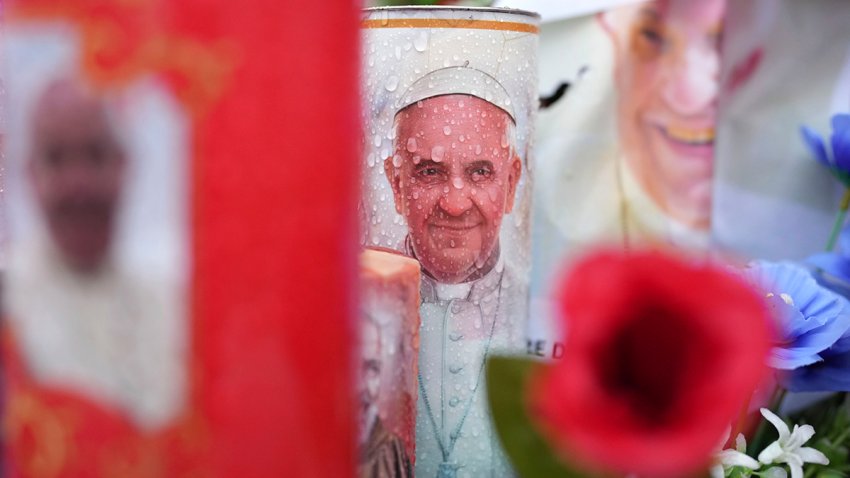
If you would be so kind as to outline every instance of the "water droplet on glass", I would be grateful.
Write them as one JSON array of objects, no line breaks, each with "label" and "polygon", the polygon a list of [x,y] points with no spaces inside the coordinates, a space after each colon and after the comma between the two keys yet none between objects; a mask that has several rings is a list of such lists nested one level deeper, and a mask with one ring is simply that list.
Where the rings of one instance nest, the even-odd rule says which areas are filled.
[{"label": "water droplet on glass", "polygon": [[385,86],[386,90],[392,92],[396,90],[398,86],[399,82],[399,78],[397,76],[393,75],[389,77],[388,76]]},{"label": "water droplet on glass", "polygon": [[395,51],[395,55],[396,59],[400,60],[401,58],[401,46],[397,45],[396,44]]},{"label": "water droplet on glass", "polygon": [[407,144],[406,147],[407,151],[412,153],[416,152],[418,148],[417,143],[415,138],[412,137],[407,140]]},{"label": "water droplet on glass", "polygon": [[452,180],[452,185],[457,189],[463,189],[464,185],[463,179],[459,177],[454,177]]},{"label": "water droplet on glass", "polygon": [[432,148],[431,155],[431,159],[436,162],[439,162],[443,161],[445,153],[445,147],[438,145]]},{"label": "water droplet on glass", "polygon": [[392,160],[394,167],[398,168],[401,167],[402,163],[402,158],[399,154],[394,154]]},{"label": "water droplet on glass", "polygon": [[445,135],[449,135],[451,134],[451,130],[450,126],[446,125],[445,127],[444,125],[443,131]]},{"label": "water droplet on glass", "polygon": [[490,188],[489,187],[488,192],[489,197],[492,202],[496,202],[498,198],[498,192],[497,188]]},{"label": "water droplet on glass", "polygon": [[374,137],[373,142],[375,147],[379,147],[381,144],[382,140],[380,136],[381,135],[376,134]]},{"label": "water droplet on glass", "polygon": [[476,144],[475,147],[475,153],[476,155],[480,155],[482,152],[482,147],[480,144]]},{"label": "water droplet on glass", "polygon": [[502,148],[507,148],[509,145],[509,139],[507,133],[502,133],[500,143]]},{"label": "water droplet on glass", "polygon": [[415,49],[419,52],[423,52],[427,49],[428,45],[429,37],[429,32],[426,30],[421,30],[414,40],[413,42]]}]

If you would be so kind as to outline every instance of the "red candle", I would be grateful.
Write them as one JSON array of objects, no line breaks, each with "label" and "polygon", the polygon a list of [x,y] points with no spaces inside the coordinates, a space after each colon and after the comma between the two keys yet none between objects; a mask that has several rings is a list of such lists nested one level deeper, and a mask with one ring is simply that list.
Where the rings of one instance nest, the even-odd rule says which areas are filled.
[{"label": "red candle", "polygon": [[[71,410],[75,418],[61,438],[74,446],[73,455],[50,455],[50,464],[64,476],[101,476],[106,458],[113,472],[155,470],[151,476],[352,476],[355,462],[351,352],[356,308],[356,209],[359,179],[359,1],[321,2],[198,0],[155,0],[146,2],[19,0],[8,9],[10,23],[64,21],[81,35],[80,67],[89,84],[116,89],[150,75],[163,81],[188,116],[190,135],[188,225],[189,277],[186,320],[189,337],[187,404],[178,419],[154,432],[141,428],[121,413],[91,397],[39,383],[13,334],[7,334],[7,398],[15,405],[34,397],[46,418],[58,410]],[[14,474],[27,476],[38,472],[45,446],[38,432],[54,422],[12,411],[21,427],[10,439],[8,455]]]},{"label": "red candle", "polygon": [[[350,476],[353,462],[349,354],[354,306],[355,209],[358,179],[358,63],[357,2],[297,2],[272,0],[251,2],[217,1],[220,16],[205,21],[227,29],[229,38],[238,39],[241,49],[230,92],[198,128],[199,155],[196,164],[195,306],[203,349],[201,355],[207,375],[203,400],[212,421],[217,459],[225,476]],[[208,0],[197,0],[182,15],[186,29],[196,24],[196,15],[210,16]]]}]

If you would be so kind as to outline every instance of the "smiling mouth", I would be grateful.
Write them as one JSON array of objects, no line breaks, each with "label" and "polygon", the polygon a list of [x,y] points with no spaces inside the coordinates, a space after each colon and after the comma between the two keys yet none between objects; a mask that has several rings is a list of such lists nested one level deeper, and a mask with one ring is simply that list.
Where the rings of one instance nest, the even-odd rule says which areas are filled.
[{"label": "smiling mouth", "polygon": [[714,128],[695,129],[686,128],[657,126],[664,136],[673,141],[690,146],[713,146],[715,138],[715,132]]},{"label": "smiling mouth", "polygon": [[478,224],[470,224],[463,223],[459,224],[431,224],[431,227],[451,231],[458,231],[460,232],[470,230],[478,227]]}]

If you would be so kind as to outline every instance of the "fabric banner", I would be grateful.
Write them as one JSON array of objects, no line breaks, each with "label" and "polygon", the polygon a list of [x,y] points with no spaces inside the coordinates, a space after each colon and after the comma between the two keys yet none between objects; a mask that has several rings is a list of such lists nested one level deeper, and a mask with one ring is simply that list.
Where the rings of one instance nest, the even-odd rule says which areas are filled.
[{"label": "fabric banner", "polygon": [[355,469],[351,342],[355,314],[357,169],[343,166],[356,164],[358,132],[357,2],[298,4],[292,2],[156,1],[145,2],[21,0],[6,7],[4,54],[8,104],[7,165],[9,242],[5,305],[6,445],[9,476],[347,476]]}]

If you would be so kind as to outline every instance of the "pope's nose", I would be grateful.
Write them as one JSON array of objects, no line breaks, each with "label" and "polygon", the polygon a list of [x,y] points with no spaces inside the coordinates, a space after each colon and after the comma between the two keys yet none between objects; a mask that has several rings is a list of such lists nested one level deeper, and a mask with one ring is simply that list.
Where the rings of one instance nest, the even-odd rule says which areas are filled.
[{"label": "pope's nose", "polygon": [[696,115],[714,107],[717,99],[719,87],[719,53],[716,45],[704,44],[688,45],[684,51],[683,55],[675,65],[671,65],[671,72],[662,88],[662,96],[672,110],[682,115]]},{"label": "pope's nose", "polygon": [[469,196],[469,188],[459,180],[455,179],[449,187],[447,192],[439,199],[439,206],[442,211],[451,216],[459,216],[465,213],[471,209],[473,204]]}]

